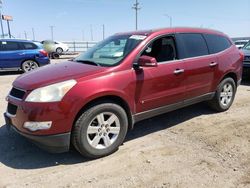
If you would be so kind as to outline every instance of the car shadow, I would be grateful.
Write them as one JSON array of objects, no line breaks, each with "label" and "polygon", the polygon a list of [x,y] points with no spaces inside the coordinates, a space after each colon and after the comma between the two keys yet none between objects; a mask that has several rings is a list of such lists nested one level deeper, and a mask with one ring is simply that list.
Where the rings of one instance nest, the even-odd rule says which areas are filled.
[{"label": "car shadow", "polygon": [[[9,167],[16,169],[36,169],[50,167],[60,165],[68,165],[80,163],[89,161],[90,160],[81,156],[77,151],[73,149],[66,153],[58,154],[51,154],[44,151],[40,149],[30,142],[23,137],[19,135],[12,130],[8,131],[6,126],[0,126],[0,162]],[[152,133],[170,128],[193,118],[195,118],[201,115],[214,113],[214,111],[210,110],[207,106],[202,103],[171,112],[162,115],[146,120],[140,122],[135,125],[133,130],[129,131],[125,140],[124,145],[127,142]]]},{"label": "car shadow", "polygon": [[0,76],[14,75],[18,75],[24,73],[21,71],[4,71],[0,70]]},{"label": "car shadow", "polygon": [[250,86],[250,77],[248,78],[243,78],[242,83],[241,81],[241,85]]}]

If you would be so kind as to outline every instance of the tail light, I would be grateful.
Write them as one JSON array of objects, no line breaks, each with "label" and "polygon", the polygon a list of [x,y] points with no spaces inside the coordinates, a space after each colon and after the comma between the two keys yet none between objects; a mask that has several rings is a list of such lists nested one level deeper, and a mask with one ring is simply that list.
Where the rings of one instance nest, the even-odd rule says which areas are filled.
[{"label": "tail light", "polygon": [[244,61],[244,53],[241,51],[240,50],[241,61]]},{"label": "tail light", "polygon": [[42,54],[44,56],[48,56],[48,53],[44,50],[41,50],[39,51],[41,55]]}]

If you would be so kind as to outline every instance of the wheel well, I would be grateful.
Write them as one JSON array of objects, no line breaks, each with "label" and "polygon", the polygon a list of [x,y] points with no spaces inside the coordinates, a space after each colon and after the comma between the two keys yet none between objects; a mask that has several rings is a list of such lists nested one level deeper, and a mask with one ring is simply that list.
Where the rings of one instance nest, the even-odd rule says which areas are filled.
[{"label": "wheel well", "polygon": [[61,47],[57,47],[56,50],[58,49],[62,49],[63,52],[63,48]]},{"label": "wheel well", "polygon": [[221,81],[225,79],[226,78],[230,77],[231,78],[234,80],[236,87],[237,85],[237,75],[235,73],[231,72],[227,74],[226,74]]},{"label": "wheel well", "polygon": [[74,125],[77,120],[81,115],[83,112],[92,107],[98,104],[100,104],[106,102],[111,102],[119,105],[124,109],[126,113],[128,118],[129,128],[130,129],[134,128],[133,127],[133,121],[131,112],[128,104],[121,98],[117,96],[103,96],[105,97],[100,97],[93,100],[89,102],[81,108],[81,109],[77,114],[74,120],[73,125]]}]

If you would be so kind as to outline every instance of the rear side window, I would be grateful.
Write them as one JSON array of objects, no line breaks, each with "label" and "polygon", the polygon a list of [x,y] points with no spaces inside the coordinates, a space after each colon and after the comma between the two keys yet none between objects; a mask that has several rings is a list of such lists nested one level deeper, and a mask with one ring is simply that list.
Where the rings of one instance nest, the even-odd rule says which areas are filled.
[{"label": "rear side window", "polygon": [[226,37],[217,35],[209,34],[204,34],[204,36],[206,40],[209,50],[210,54],[218,53],[219,52],[223,51],[228,48],[232,45],[231,43]]},{"label": "rear side window", "polygon": [[2,41],[1,44],[1,51],[11,51],[20,50],[19,45],[17,42],[7,41]]},{"label": "rear side window", "polygon": [[184,58],[188,58],[200,56],[207,55],[209,54],[206,42],[204,38],[201,34],[191,33],[184,33],[182,34],[178,34],[176,35],[177,39],[177,46],[179,53],[180,58],[182,59]]},{"label": "rear side window", "polygon": [[35,44],[31,43],[23,42],[25,43],[22,43],[24,49],[37,49],[37,46]]}]

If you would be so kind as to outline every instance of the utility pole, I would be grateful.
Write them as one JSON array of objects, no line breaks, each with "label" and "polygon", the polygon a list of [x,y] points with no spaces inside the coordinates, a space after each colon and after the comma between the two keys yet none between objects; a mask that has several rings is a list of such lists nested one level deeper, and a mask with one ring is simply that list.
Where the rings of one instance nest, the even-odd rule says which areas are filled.
[{"label": "utility pole", "polygon": [[105,25],[103,23],[102,28],[103,40],[105,37]]},{"label": "utility pole", "polygon": [[54,38],[54,27],[56,26],[49,26],[51,30],[51,39],[53,42]]},{"label": "utility pole", "polygon": [[170,15],[166,14],[163,15],[167,17],[168,17],[170,22],[170,27],[172,27],[172,17]]},{"label": "utility pole", "polygon": [[135,25],[136,31],[138,28],[138,10],[142,9],[139,7],[139,3],[138,0],[136,0],[136,1],[132,8],[133,9],[135,10]]},{"label": "utility pole", "polygon": [[2,18],[2,12],[1,14],[2,5],[2,3],[3,5],[2,0],[0,0],[0,18],[1,28],[2,34],[2,38],[4,38],[4,32]]},{"label": "utility pole", "polygon": [[35,33],[34,28],[32,28],[33,40],[35,40]]},{"label": "utility pole", "polygon": [[93,29],[91,24],[90,27],[90,31],[91,37],[91,41],[93,41]]},{"label": "utility pole", "polygon": [[84,36],[84,30],[82,30],[82,40],[83,42],[85,37]]},{"label": "utility pole", "polygon": [[8,32],[9,38],[11,38],[11,34],[9,21],[8,19],[7,22]]},{"label": "utility pole", "polygon": [[27,33],[28,32],[24,31],[24,35],[26,40],[27,40]]}]

